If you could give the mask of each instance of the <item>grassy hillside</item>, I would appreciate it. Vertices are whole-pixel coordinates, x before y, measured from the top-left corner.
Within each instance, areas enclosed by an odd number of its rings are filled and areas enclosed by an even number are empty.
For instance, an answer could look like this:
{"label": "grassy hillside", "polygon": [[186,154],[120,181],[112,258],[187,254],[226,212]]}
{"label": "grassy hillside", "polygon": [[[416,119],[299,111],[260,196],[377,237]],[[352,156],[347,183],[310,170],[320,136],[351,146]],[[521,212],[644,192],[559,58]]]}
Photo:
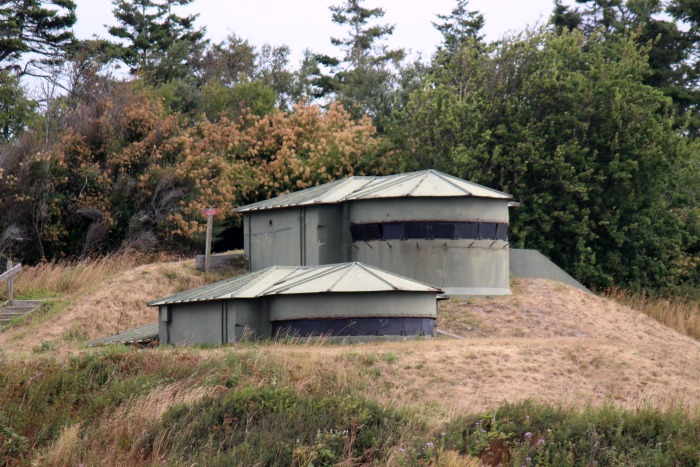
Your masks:
{"label": "grassy hillside", "polygon": [[97,261],[27,269],[16,286],[24,296],[49,298],[46,307],[0,334],[0,465],[44,464],[53,465],[331,465],[498,465],[590,465],[697,465],[700,460],[700,343],[620,303],[543,280],[514,280],[512,296],[456,299],[441,303],[439,327],[463,338],[330,346],[326,341],[245,343],[219,348],[85,348],[84,341],[156,320],[156,312],[144,306],[145,301],[222,278],[195,271],[190,261],[146,263],[145,259],[126,256]]}

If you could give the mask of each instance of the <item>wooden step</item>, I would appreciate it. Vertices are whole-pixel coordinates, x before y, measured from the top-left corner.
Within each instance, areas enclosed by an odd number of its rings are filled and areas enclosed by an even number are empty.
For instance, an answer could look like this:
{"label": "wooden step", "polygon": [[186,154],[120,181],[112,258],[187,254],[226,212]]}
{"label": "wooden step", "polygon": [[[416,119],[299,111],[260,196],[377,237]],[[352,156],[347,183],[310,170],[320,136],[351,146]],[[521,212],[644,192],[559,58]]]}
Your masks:
{"label": "wooden step", "polygon": [[37,309],[43,302],[38,300],[14,300],[11,305],[8,303],[4,303],[0,308],[0,328],[12,321],[23,317]]}

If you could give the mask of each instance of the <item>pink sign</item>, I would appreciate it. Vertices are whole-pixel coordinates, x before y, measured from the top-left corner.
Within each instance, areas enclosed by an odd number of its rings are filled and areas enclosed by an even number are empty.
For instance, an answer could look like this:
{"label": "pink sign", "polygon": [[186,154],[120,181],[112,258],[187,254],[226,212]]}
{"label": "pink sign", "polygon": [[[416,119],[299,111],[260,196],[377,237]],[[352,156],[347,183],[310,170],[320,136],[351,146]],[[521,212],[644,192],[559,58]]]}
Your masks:
{"label": "pink sign", "polygon": [[217,208],[206,208],[204,209],[203,210],[203,214],[207,216],[213,216],[218,214],[219,213],[219,209]]}

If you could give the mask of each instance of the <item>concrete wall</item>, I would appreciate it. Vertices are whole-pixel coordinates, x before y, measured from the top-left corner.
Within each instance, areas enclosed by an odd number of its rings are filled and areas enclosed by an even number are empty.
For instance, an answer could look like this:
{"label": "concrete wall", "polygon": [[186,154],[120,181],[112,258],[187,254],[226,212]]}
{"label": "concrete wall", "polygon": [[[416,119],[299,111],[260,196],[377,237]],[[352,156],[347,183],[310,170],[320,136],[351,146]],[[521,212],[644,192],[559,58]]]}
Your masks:
{"label": "concrete wall", "polygon": [[[409,239],[403,240],[356,242],[352,244],[350,261],[357,261],[443,288],[449,295],[500,295],[509,294],[509,250],[507,241],[463,239],[456,240],[434,239]],[[469,221],[508,223],[509,219],[507,200],[472,198],[399,198],[401,199],[364,200],[350,203],[350,222],[359,224],[425,220],[462,222]]]}
{"label": "concrete wall", "polygon": [[[264,299],[239,299],[226,301],[229,312],[228,329],[229,342],[239,342],[244,337],[251,339],[255,339],[263,337],[269,337],[271,333],[271,327],[266,304]],[[231,318],[231,310],[235,310],[235,322]]]}
{"label": "concrete wall", "polygon": [[302,261],[301,250],[301,210],[297,208],[290,208],[245,214],[244,219],[244,236],[245,250],[249,260],[249,271],[256,271],[274,265],[300,265]]}
{"label": "concrete wall", "polygon": [[450,221],[472,221],[509,222],[508,200],[464,197],[448,197],[414,198],[407,197],[403,198],[349,201],[349,222],[354,223],[374,223],[415,220]]}
{"label": "concrete wall", "polygon": [[510,256],[510,266],[511,274],[517,277],[542,278],[557,281],[588,292],[588,289],[558,266],[538,251],[531,249],[511,249]]}
{"label": "concrete wall", "polygon": [[255,271],[276,265],[308,265],[331,264],[345,261],[342,246],[342,208],[338,205],[320,205],[314,206],[245,213],[244,218],[244,236],[245,252],[249,260],[249,271]]}
{"label": "concrete wall", "polygon": [[363,242],[355,242],[352,249],[352,261],[357,261],[418,280],[442,288],[448,295],[509,295],[509,250],[507,242],[487,240],[436,240],[402,240]]}
{"label": "concrete wall", "polygon": [[[355,320],[361,321],[375,318],[370,327],[380,331],[432,334],[433,330],[432,322],[437,316],[437,302],[433,293],[392,292],[376,293],[345,293],[273,296],[254,299],[238,299],[193,303],[176,304],[159,307],[159,337],[161,344],[183,345],[202,344],[220,344],[238,342],[245,336],[252,339],[272,336],[274,323],[299,321],[320,323],[318,334],[326,332],[343,319],[351,320],[350,326],[356,326]],[[324,318],[328,324],[323,326]]]}
{"label": "concrete wall", "polygon": [[389,317],[416,317],[437,318],[437,302],[434,293],[396,292],[381,292],[379,293],[342,293],[268,296],[269,304],[269,320],[274,321],[282,321],[304,319]]}
{"label": "concrete wall", "polygon": [[350,229],[351,224],[361,224],[409,221],[465,222],[482,222],[509,223],[508,200],[458,197],[439,198],[405,198],[351,201],[339,204],[298,207],[248,213],[244,215],[245,247],[251,272],[275,265],[315,265],[357,261],[443,288],[451,295],[496,295],[509,294],[509,251],[507,241],[463,239],[457,240],[431,239],[414,239],[387,241],[353,242]]}
{"label": "concrete wall", "polygon": [[159,338],[161,343],[176,345],[207,344],[219,344],[238,342],[245,335],[250,338],[265,337],[269,336],[271,332],[271,326],[265,305],[262,300],[245,300],[212,301],[205,302],[176,304],[159,307]]}
{"label": "concrete wall", "polygon": [[222,302],[203,302],[201,303],[194,303],[178,304],[160,307],[160,339],[162,343],[178,345],[199,344],[223,344],[222,324],[226,314],[222,312]]}

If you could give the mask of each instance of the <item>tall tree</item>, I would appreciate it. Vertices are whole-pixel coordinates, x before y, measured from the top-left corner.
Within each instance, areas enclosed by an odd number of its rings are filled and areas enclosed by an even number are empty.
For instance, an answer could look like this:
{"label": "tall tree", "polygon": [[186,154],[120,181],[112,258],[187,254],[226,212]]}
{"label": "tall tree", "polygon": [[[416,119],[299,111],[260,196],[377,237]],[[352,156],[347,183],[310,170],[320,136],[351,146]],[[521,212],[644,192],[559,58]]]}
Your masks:
{"label": "tall tree", "polygon": [[684,47],[684,57],[677,63],[678,79],[682,84],[681,89],[673,99],[680,103],[681,109],[689,112],[691,120],[689,126],[696,136],[700,136],[700,0],[671,0],[667,10],[675,20],[681,22],[684,27],[680,30],[681,42]]}
{"label": "tall tree", "polygon": [[333,22],[347,29],[347,36],[340,38],[331,37],[331,43],[341,49],[343,53],[342,57],[315,56],[314,61],[331,69],[330,74],[319,73],[313,82],[319,90],[333,92],[356,119],[365,114],[371,116],[377,124],[388,111],[389,98],[394,86],[395,77],[391,68],[399,64],[405,55],[404,49],[390,49],[384,42],[393,32],[395,26],[386,24],[375,24],[377,20],[384,16],[384,10],[380,8],[366,8],[362,6],[363,0],[345,0],[342,4],[330,7]]}
{"label": "tall tree", "polygon": [[[596,36],[598,40],[607,41],[610,46],[615,47],[620,36],[628,35],[646,49],[650,66],[644,82],[661,90],[675,102],[678,116],[683,116],[683,124],[691,134],[700,134],[700,92],[697,79],[700,75],[700,66],[693,66],[698,64],[697,53],[700,36],[697,32],[699,26],[700,14],[695,15],[695,27],[693,27],[693,9],[700,11],[700,3],[695,0],[674,0],[669,3],[659,0],[575,0],[581,7],[569,7],[556,0],[554,12],[550,21],[556,30],[580,28],[588,37]],[[686,27],[679,27],[678,22],[687,22]]]}
{"label": "tall tree", "polygon": [[522,204],[513,214],[509,236],[512,245],[539,249],[586,284],[601,287],[617,284],[635,284],[645,287],[662,287],[678,281],[678,266],[691,252],[686,249],[682,224],[676,213],[689,202],[674,199],[685,153],[683,139],[675,129],[671,102],[657,89],[643,83],[649,66],[645,54],[631,38],[622,38],[614,48],[597,36],[586,37],[581,31],[533,33],[509,39],[484,51],[463,46],[451,60],[434,63],[431,77],[412,96],[399,129],[404,132],[402,151],[408,164],[405,168],[434,167],[512,193]]}
{"label": "tall tree", "polygon": [[22,87],[18,77],[14,76],[6,71],[0,72],[0,143],[4,143],[13,139],[23,132],[25,128],[33,116],[36,105],[35,102],[27,98],[25,91]]}
{"label": "tall tree", "polygon": [[[53,65],[63,60],[68,50],[74,42],[72,28],[77,19],[75,14],[76,4],[71,0],[11,0],[0,3],[0,70],[11,69],[21,75],[42,75],[42,66]],[[26,62],[22,61],[29,56]]]}
{"label": "tall tree", "polygon": [[436,15],[440,22],[433,22],[433,26],[443,35],[443,47],[450,52],[456,49],[468,39],[472,39],[479,43],[483,38],[482,31],[484,24],[484,19],[482,14],[477,11],[469,11],[469,0],[457,0],[457,4],[449,15]]}
{"label": "tall tree", "polygon": [[173,7],[189,5],[194,0],[113,0],[114,8],[113,12],[120,26],[109,27],[109,33],[116,38],[120,39],[124,42],[117,45],[117,55],[130,69],[132,73],[139,73],[152,82],[164,82],[185,76],[189,73],[188,64],[192,57],[199,56],[204,43],[205,28],[195,29],[194,22],[198,15],[180,16],[173,12]]}

